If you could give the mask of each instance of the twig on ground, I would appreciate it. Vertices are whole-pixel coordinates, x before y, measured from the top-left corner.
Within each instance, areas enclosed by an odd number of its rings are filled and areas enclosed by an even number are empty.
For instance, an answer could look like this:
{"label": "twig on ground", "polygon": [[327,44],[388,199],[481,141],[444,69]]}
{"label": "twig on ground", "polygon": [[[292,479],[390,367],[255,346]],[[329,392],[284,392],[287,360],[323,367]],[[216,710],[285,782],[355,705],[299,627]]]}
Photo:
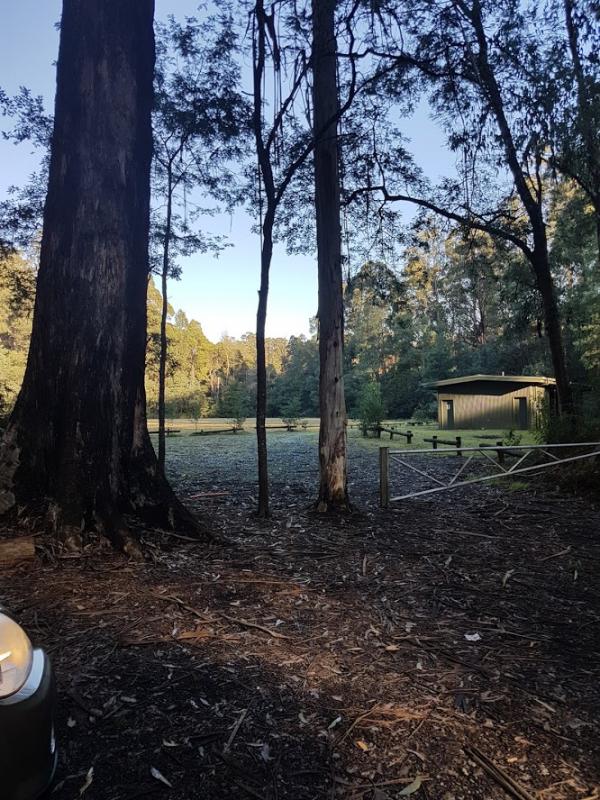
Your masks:
{"label": "twig on ground", "polygon": [[528,791],[516,781],[506,772],[476,747],[468,747],[464,749],[465,754],[485,770],[509,795],[517,800],[537,800],[535,796]]}

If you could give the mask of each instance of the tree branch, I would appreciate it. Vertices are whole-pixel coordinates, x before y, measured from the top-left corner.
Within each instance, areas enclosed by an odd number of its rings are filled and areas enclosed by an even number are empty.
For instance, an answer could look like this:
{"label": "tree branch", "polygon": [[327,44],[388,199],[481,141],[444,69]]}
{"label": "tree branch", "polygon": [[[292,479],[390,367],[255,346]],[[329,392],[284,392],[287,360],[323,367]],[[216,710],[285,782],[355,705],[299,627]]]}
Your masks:
{"label": "tree branch", "polygon": [[533,255],[532,250],[522,238],[511,232],[483,220],[479,221],[471,214],[463,214],[445,208],[427,199],[405,194],[393,194],[388,191],[384,184],[375,186],[365,187],[354,190],[346,200],[344,204],[348,205],[359,196],[373,192],[380,192],[385,202],[408,202],[426,209],[466,227],[482,231],[490,235],[510,242],[520,249],[529,260]]}

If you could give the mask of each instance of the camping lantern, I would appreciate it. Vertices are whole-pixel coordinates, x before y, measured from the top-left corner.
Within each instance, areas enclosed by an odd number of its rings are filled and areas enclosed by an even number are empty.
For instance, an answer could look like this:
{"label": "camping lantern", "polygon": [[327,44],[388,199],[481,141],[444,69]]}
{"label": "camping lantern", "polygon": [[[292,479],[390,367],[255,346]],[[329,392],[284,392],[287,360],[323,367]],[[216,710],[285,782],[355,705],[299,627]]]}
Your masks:
{"label": "camping lantern", "polygon": [[37,800],[50,784],[53,778],[57,757],[54,730],[54,713],[55,691],[53,674],[48,656],[41,649],[33,648],[29,638],[21,626],[4,611],[0,611],[0,795],[3,800]]}

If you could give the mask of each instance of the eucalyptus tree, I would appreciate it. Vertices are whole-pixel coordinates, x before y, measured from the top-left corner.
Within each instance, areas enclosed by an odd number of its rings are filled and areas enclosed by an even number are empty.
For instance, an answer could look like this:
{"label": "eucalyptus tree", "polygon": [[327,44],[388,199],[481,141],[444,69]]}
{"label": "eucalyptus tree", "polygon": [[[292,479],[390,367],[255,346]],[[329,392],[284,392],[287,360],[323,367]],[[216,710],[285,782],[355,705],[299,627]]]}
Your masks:
{"label": "eucalyptus tree", "polygon": [[573,406],[557,294],[550,265],[545,213],[544,155],[546,142],[531,122],[526,97],[531,88],[527,71],[526,10],[513,0],[454,0],[441,6],[431,0],[411,4],[411,14],[402,15],[395,4],[379,6],[383,32],[371,51],[388,63],[396,63],[402,76],[407,69],[416,70],[424,82],[434,109],[446,128],[450,147],[460,154],[459,179],[445,181],[435,194],[422,181],[416,184],[392,167],[389,157],[377,142],[368,154],[369,181],[354,189],[348,198],[377,193],[384,202],[410,202],[469,228],[479,230],[509,242],[523,255],[532,270],[542,302],[545,327],[562,411],[570,415]]}
{"label": "eucalyptus tree", "polygon": [[348,508],[347,469],[346,409],[344,391],[344,317],[343,298],[338,125],[339,115],[337,68],[337,47],[335,31],[335,15],[337,0],[312,0],[312,20],[313,134],[315,138],[314,167],[319,300],[318,307],[320,370],[319,394],[320,408],[319,450],[320,470],[320,482],[317,506],[318,511]]}
{"label": "eucalyptus tree", "polygon": [[[256,329],[257,377],[256,404],[256,418],[258,469],[258,516],[267,518],[270,514],[266,427],[267,397],[267,379],[265,337],[270,271],[273,254],[275,224],[284,196],[294,178],[304,165],[314,147],[309,120],[299,114],[306,92],[310,58],[309,45],[295,35],[302,12],[293,4],[280,0],[272,4],[270,14],[263,0],[256,0],[251,13],[253,82],[253,129],[258,167],[258,187],[255,198],[259,213],[261,242],[260,265],[260,282]],[[266,82],[270,70],[274,98],[272,123],[266,119]],[[281,37],[280,21],[283,21],[284,42]]]}
{"label": "eucalyptus tree", "polygon": [[0,451],[0,511],[47,519],[66,546],[78,547],[84,530],[95,526],[128,552],[138,551],[125,517],[132,513],[157,522],[196,524],[176,499],[158,467],[146,426],[144,381],[150,185],[152,85],[154,61],[153,0],[64,0],[61,24],[54,125],[31,343],[23,385],[6,429]]}
{"label": "eucalyptus tree", "polygon": [[[264,349],[265,324],[274,235],[284,230],[290,248],[311,249],[313,200],[317,207],[317,242],[319,254],[319,319],[322,429],[320,437],[320,485],[317,508],[348,506],[346,481],[345,412],[342,375],[343,320],[341,298],[341,265],[339,205],[335,198],[338,191],[339,125],[359,95],[370,91],[392,68],[372,58],[358,32],[363,14],[370,18],[370,10],[359,0],[310,4],[278,0],[267,10],[264,0],[257,0],[252,10],[254,126],[259,178],[258,199],[261,223],[261,279],[257,317],[257,428],[259,479],[259,516],[269,514],[266,429],[267,388]],[[274,95],[272,122],[267,123],[265,90],[268,72]],[[307,167],[315,150],[314,184]],[[365,67],[359,72],[357,65],[364,61]],[[336,74],[344,76],[338,85]]]}
{"label": "eucalyptus tree", "polygon": [[162,299],[158,380],[158,458],[160,469],[165,469],[165,397],[167,354],[168,278],[181,276],[177,257],[210,250],[216,254],[224,245],[222,238],[208,235],[199,228],[202,218],[216,213],[215,204],[202,207],[191,199],[201,195],[205,205],[207,199],[232,204],[236,200],[237,183],[230,168],[232,160],[240,156],[242,134],[249,129],[249,105],[241,95],[236,36],[230,13],[224,12],[216,16],[208,15],[201,20],[188,16],[183,24],[170,17],[166,24],[156,24],[157,42],[153,120],[154,155],[152,176],[153,203],[151,236],[153,269],[160,274]]}
{"label": "eucalyptus tree", "polygon": [[545,78],[541,86],[541,93],[550,99],[547,128],[549,132],[552,151],[550,162],[552,166],[575,181],[588,197],[594,209],[596,225],[597,257],[600,266],[600,63],[597,55],[600,45],[600,10],[595,0],[554,0],[548,11],[548,32],[540,47],[544,58]]}

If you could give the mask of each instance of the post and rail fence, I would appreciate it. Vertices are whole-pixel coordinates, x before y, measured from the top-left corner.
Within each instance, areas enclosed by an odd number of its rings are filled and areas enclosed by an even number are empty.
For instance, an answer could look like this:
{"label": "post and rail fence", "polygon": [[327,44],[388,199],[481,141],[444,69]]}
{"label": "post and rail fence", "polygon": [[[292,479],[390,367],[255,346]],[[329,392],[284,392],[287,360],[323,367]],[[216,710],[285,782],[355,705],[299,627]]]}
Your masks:
{"label": "post and rail fence", "polygon": [[456,436],[454,440],[441,439],[436,435],[434,435],[430,438],[424,438],[423,441],[427,443],[432,443],[432,449],[437,450],[440,443],[451,447],[456,447],[456,454],[461,457],[462,453],[461,448],[462,440],[461,436]]}
{"label": "post and rail fence", "polygon": [[[493,445],[485,445],[462,447],[459,436],[452,447],[438,448],[437,443],[448,443],[438,439],[432,450],[419,449],[407,450],[393,450],[388,447],[380,447],[379,456],[379,466],[380,478],[379,483],[380,505],[385,509],[392,503],[420,496],[446,491],[473,484],[487,482],[500,478],[535,472],[582,460],[600,457],[600,442],[571,443],[544,445],[518,445],[504,446],[501,441]],[[430,488],[402,493],[396,496],[391,496],[390,485],[390,464],[401,464],[407,473],[417,474],[435,486]],[[428,472],[429,467],[411,463],[411,457],[419,456],[424,458],[445,455],[460,455],[461,459],[457,470],[450,475],[442,476]],[[477,463],[492,464],[495,470],[492,474],[467,477],[467,470],[477,457],[483,457]],[[537,463],[523,466],[534,454],[538,459]],[[506,465],[507,456],[516,459],[512,464]],[[574,455],[568,455],[569,450],[578,452]]]}
{"label": "post and rail fence", "polygon": [[407,444],[411,444],[413,436],[412,431],[408,430],[405,432],[399,430],[393,427],[384,426],[379,424],[370,426],[365,425],[361,425],[364,437],[369,432],[376,433],[377,438],[381,438],[381,432],[388,432],[390,440],[393,440],[394,435],[400,436],[406,438]]}

